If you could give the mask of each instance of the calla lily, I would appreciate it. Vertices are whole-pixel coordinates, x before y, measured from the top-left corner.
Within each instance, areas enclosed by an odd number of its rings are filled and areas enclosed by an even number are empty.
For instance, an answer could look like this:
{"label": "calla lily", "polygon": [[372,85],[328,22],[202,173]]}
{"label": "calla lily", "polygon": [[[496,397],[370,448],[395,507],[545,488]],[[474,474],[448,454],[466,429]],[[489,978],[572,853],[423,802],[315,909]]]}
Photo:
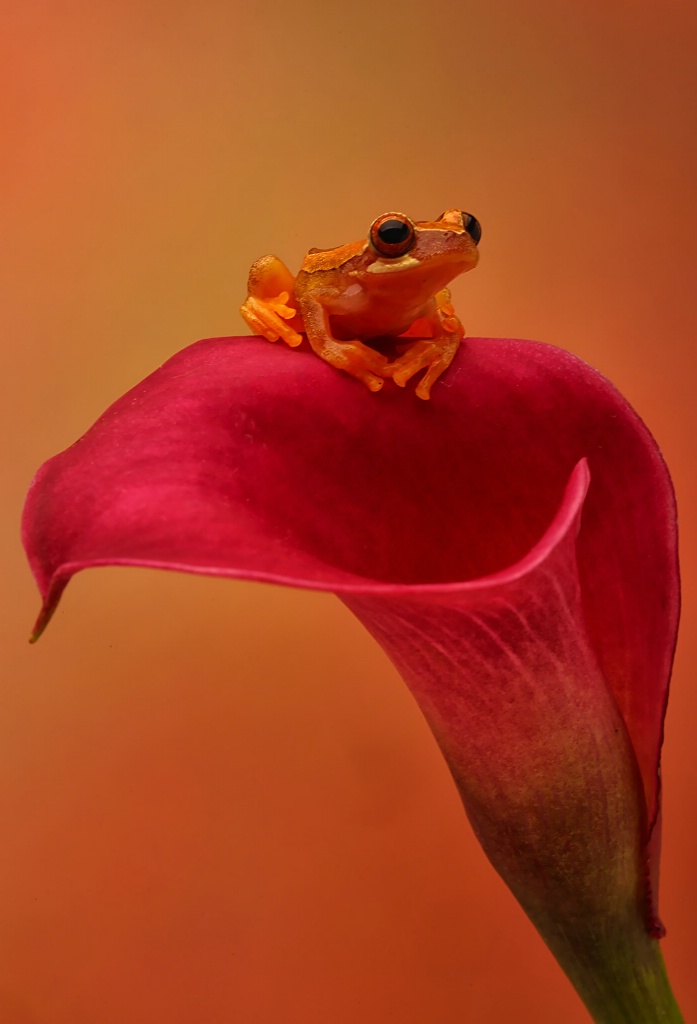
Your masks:
{"label": "calla lily", "polygon": [[660,787],[659,759],[678,612],[675,505],[668,473],[649,431],[613,386],[577,358],[552,346],[515,340],[468,339],[428,404],[390,383],[376,396],[310,354],[253,338],[204,340],[182,351],[114,404],[76,444],[44,465],[32,486],[25,510],[23,539],[45,603],[36,630],[43,629],[72,573],[94,565],[142,565],[333,591],[360,618],[393,661],[417,700],[449,764],[470,821],[485,851],[561,964],[597,1022],[676,1022],[682,1019],[670,991],[657,941],[662,932],[657,910]]}

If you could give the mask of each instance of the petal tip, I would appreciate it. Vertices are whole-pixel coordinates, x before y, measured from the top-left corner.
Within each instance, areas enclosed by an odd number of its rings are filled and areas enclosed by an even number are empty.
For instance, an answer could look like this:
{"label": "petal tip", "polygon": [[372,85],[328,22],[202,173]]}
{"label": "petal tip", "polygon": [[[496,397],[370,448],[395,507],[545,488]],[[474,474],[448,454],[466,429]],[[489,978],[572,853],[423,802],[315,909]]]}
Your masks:
{"label": "petal tip", "polygon": [[49,608],[44,604],[37,618],[33,628],[27,641],[31,644],[35,644],[43,634],[52,616],[55,609],[55,605]]}
{"label": "petal tip", "polygon": [[63,579],[54,579],[45,595],[41,609],[28,639],[29,644],[35,644],[42,635],[50,622],[57,607],[62,594],[68,582],[70,577]]}

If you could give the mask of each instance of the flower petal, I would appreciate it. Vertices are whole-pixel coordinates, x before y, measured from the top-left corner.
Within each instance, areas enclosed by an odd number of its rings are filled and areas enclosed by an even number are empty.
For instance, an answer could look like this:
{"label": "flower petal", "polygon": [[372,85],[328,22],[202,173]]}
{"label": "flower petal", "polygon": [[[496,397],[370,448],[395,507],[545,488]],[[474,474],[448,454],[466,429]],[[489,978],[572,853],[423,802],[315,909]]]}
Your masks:
{"label": "flower petal", "polygon": [[255,579],[388,599],[421,593],[458,601],[462,588],[520,562],[545,534],[557,511],[574,465],[587,458],[591,483],[577,545],[581,603],[596,664],[618,706],[636,756],[645,796],[647,833],[655,822],[659,803],[658,762],[678,611],[675,511],[670,479],[652,437],[628,404],[605,379],[569,353],[535,342],[469,338],[428,404],[391,385],[375,396],[309,353],[247,338],[206,340],[179,353],[114,404],[78,443],[45,464],[31,487],[24,518],[24,542],[45,602],[38,629],[45,625],[69,577],[79,569],[97,565],[140,565]]}
{"label": "flower petal", "polygon": [[598,665],[586,625],[576,559],[576,540],[590,477],[585,459],[574,468],[561,507],[543,538],[520,563],[490,577],[464,585],[456,592],[392,596],[350,595],[343,598],[391,658],[417,700],[449,764],[473,828],[492,864],[510,887],[598,1021],[678,1019],[658,948],[646,929],[643,840],[646,834],[646,812],[639,770],[626,726]]}

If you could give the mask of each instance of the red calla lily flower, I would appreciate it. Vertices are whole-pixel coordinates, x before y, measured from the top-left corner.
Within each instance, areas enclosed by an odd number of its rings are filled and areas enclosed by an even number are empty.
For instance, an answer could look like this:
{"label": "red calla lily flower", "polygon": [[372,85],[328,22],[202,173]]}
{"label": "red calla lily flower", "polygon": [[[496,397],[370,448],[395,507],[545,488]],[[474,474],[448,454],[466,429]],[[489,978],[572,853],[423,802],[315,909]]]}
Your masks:
{"label": "red calla lily flower", "polygon": [[680,1022],[656,941],[663,931],[656,912],[660,791],[659,759],[679,604],[674,498],[668,473],[649,431],[611,384],[578,359],[549,345],[513,340],[468,339],[428,404],[390,383],[376,396],[310,354],[253,338],[204,340],[181,352],[115,403],[77,443],[45,464],[31,487],[24,516],[24,543],[45,602],[36,633],[43,629],[72,573],[97,565],[143,565],[333,591],[355,612],[393,660],[419,703],[451,768],[471,822],[489,858],[520,902],[598,1022]]}

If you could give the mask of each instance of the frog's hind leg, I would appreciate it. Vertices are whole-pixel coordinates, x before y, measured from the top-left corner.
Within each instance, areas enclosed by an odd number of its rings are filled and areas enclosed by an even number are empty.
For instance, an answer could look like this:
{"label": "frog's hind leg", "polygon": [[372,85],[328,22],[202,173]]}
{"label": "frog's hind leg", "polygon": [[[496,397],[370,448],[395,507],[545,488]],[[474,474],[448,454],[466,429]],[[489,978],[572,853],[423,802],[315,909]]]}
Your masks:
{"label": "frog's hind leg", "polygon": [[292,294],[295,282],[295,278],[282,260],[273,255],[266,255],[256,260],[252,265],[249,272],[247,289],[250,296],[258,298],[267,299],[284,292]]}
{"label": "frog's hind leg", "polygon": [[401,388],[416,374],[426,367],[426,372],[415,390],[417,396],[425,401],[429,399],[432,386],[448,367],[454,358],[465,333],[463,326],[455,315],[448,289],[443,289],[435,298],[431,312],[426,318],[430,324],[434,337],[409,342],[400,356],[385,367],[385,371]]}
{"label": "frog's hind leg", "polygon": [[295,328],[302,329],[302,321],[295,308],[288,304],[293,294],[295,279],[283,262],[275,256],[270,255],[259,258],[251,267],[248,279],[248,297],[239,309],[242,317],[254,333],[260,334],[268,340],[274,342],[281,338],[291,347],[296,347],[302,343],[302,336]]}
{"label": "frog's hind leg", "polygon": [[321,303],[306,296],[303,301],[304,321],[308,340],[315,353],[335,368],[342,370],[361,381],[373,392],[379,391],[385,383],[381,375],[388,359],[382,353],[364,344],[360,339],[346,340],[339,340],[333,337],[328,312]]}

